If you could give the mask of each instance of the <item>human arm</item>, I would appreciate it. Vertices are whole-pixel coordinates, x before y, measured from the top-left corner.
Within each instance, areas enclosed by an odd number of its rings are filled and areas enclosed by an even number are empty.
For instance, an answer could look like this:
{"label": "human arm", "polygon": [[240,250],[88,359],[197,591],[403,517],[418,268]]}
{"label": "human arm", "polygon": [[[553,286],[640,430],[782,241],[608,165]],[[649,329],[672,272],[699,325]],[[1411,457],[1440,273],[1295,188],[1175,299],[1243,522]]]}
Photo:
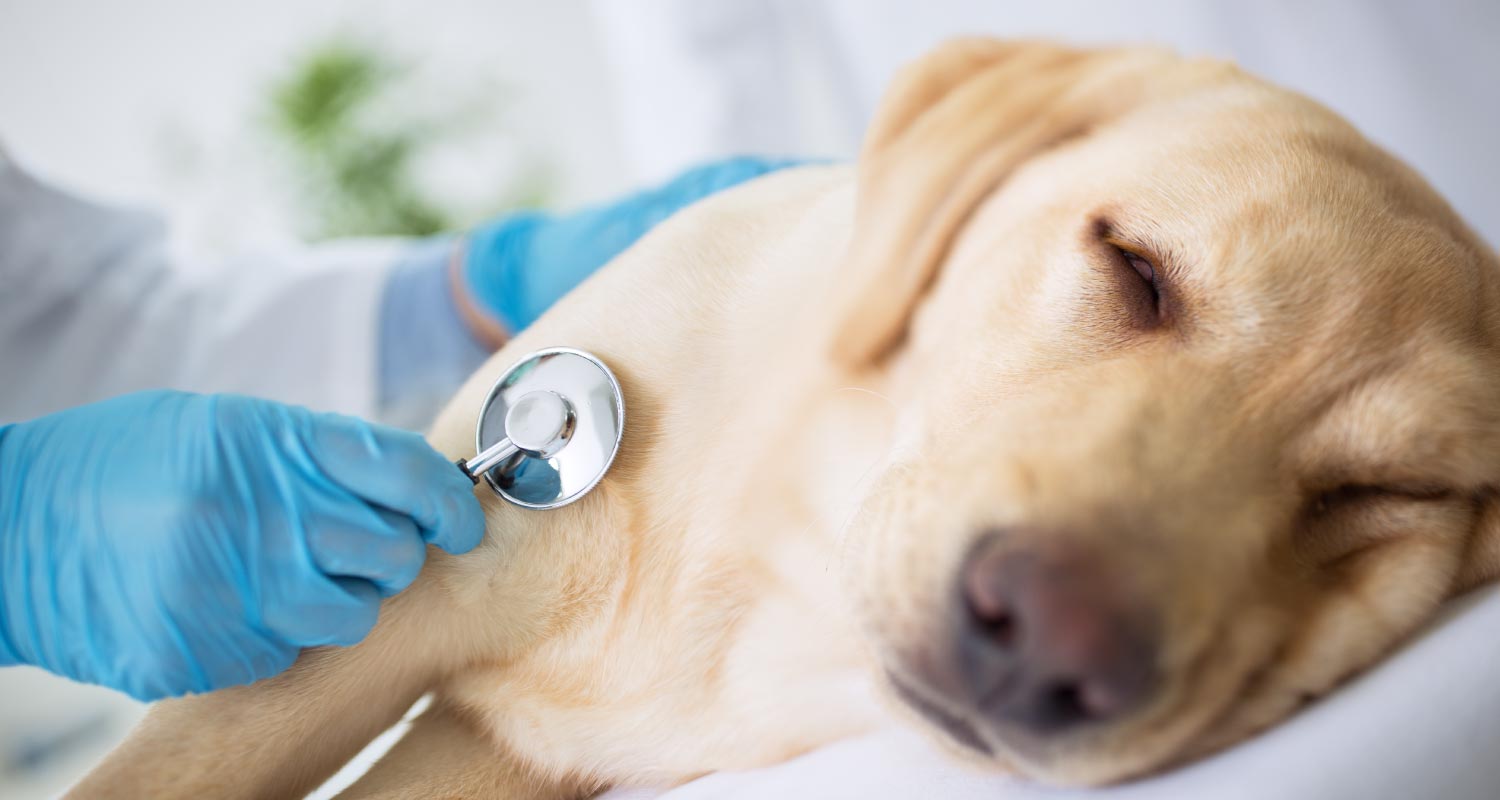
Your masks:
{"label": "human arm", "polygon": [[90,201],[41,182],[0,154],[0,374],[7,378],[0,394],[0,422],[22,420],[133,391],[164,387],[203,392],[237,392],[368,417],[377,416],[375,337],[380,296],[391,262],[406,244],[363,242],[326,247],[267,250],[214,264],[192,264],[171,250],[163,223],[152,214]]}
{"label": "human arm", "polygon": [[256,253],[211,265],[185,263],[169,246],[164,224],[150,214],[90,201],[40,182],[0,153],[0,373],[11,377],[0,397],[0,422],[34,417],[129,392],[155,388],[242,393],[416,427],[508,336],[678,208],[790,162],[738,157],[690,170],[666,184],[571,213],[526,212],[500,217],[465,236],[419,241],[362,241]]}

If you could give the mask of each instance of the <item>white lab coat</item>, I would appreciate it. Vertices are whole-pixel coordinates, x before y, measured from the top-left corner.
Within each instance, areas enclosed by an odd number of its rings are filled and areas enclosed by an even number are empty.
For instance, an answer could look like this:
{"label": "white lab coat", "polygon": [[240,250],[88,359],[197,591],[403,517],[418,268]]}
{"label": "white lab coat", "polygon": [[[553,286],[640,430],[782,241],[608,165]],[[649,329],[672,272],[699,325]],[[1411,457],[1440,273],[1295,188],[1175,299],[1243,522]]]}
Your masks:
{"label": "white lab coat", "polygon": [[[882,90],[897,67],[947,37],[962,34],[1053,38],[1082,43],[1152,42],[1235,59],[1246,68],[1322,100],[1426,175],[1483,236],[1500,243],[1500,158],[1494,157],[1500,112],[1494,83],[1500,67],[1500,3],[1484,0],[1435,3],[1352,0],[1212,0],[1054,0],[1032,3],[979,0],[644,0],[595,0],[630,165],[636,179],[651,180],[703,159],[738,153],[853,155]],[[1267,734],[1204,762],[1162,777],[1096,793],[1057,792],[965,770],[912,733],[893,729],[823,748],[786,764],[744,773],[710,775],[674,790],[617,790],[607,800],[793,797],[1041,800],[1045,798],[1371,800],[1429,797],[1447,800],[1488,800],[1500,791],[1500,705],[1492,668],[1500,657],[1494,626],[1500,622],[1500,589],[1492,588],[1467,601],[1467,607],[1373,673]]]}
{"label": "white lab coat", "polygon": [[146,388],[238,392],[371,418],[377,412],[376,342],[381,291],[398,246],[373,243],[258,256],[197,273],[179,268],[167,248],[164,225],[149,214],[92,203],[39,183],[0,152],[0,423],[23,420],[79,404]]}

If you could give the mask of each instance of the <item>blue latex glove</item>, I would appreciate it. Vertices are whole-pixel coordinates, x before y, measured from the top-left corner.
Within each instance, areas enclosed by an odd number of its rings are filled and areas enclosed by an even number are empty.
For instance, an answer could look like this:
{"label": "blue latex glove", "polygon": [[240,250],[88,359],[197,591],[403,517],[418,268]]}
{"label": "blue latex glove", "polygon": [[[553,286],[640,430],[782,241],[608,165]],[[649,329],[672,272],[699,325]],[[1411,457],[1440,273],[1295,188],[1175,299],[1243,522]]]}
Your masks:
{"label": "blue latex glove", "polygon": [[239,396],[146,391],[0,428],[0,663],[32,664],[74,679],[109,686],[144,700],[247,683],[285,670],[305,646],[355,644],[375,623],[381,597],[404,589],[419,573],[429,542],[452,552],[468,551],[482,539],[484,518],[468,478],[417,435],[348,418]]}
{"label": "blue latex glove", "polygon": [[512,334],[530,325],[546,308],[677,210],[718,191],[772,171],[804,162],[798,160],[736,157],[691,169],[662,186],[574,213],[556,216],[538,212],[513,215],[472,232],[468,242],[464,268],[465,282],[473,298]]}

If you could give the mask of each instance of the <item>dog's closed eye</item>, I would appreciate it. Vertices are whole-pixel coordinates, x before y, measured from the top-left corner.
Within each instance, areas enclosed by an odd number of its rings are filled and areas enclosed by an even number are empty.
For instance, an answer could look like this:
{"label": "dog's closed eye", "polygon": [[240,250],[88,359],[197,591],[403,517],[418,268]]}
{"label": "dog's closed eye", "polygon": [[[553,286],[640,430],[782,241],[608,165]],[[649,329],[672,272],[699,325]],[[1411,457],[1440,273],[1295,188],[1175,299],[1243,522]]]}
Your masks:
{"label": "dog's closed eye", "polygon": [[1096,244],[1102,251],[1113,275],[1115,285],[1124,297],[1131,319],[1139,329],[1154,329],[1163,325],[1167,320],[1163,288],[1163,276],[1159,260],[1148,253],[1148,249],[1132,243],[1118,231],[1109,219],[1099,218],[1093,222],[1092,231]]}
{"label": "dog's closed eye", "polygon": [[1423,484],[1389,484],[1352,482],[1310,492],[1305,503],[1298,539],[1299,550],[1314,563],[1329,565],[1371,547],[1425,531],[1442,529],[1454,514],[1461,514],[1467,506],[1462,503],[1446,502],[1461,497],[1454,492]]}
{"label": "dog's closed eye", "polygon": [[1308,511],[1313,515],[1324,515],[1379,501],[1433,501],[1446,499],[1451,493],[1436,487],[1413,485],[1389,485],[1354,483],[1348,483],[1314,493],[1310,499]]}

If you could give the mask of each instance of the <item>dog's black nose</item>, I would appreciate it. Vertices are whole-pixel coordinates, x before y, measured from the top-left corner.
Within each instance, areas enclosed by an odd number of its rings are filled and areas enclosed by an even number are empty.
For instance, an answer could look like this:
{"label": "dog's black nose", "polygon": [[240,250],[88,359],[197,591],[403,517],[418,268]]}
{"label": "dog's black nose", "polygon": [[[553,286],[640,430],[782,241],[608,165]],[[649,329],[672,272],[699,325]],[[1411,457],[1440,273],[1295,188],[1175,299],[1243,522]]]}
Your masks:
{"label": "dog's black nose", "polygon": [[994,535],[979,544],[963,564],[959,578],[959,672],[979,715],[1001,725],[1016,726],[1038,735],[1055,734],[1091,723],[1115,719],[1147,699],[1154,685],[1156,646],[1134,598],[1126,596],[1103,562],[1063,546],[1034,551],[1006,544],[1017,537]]}

